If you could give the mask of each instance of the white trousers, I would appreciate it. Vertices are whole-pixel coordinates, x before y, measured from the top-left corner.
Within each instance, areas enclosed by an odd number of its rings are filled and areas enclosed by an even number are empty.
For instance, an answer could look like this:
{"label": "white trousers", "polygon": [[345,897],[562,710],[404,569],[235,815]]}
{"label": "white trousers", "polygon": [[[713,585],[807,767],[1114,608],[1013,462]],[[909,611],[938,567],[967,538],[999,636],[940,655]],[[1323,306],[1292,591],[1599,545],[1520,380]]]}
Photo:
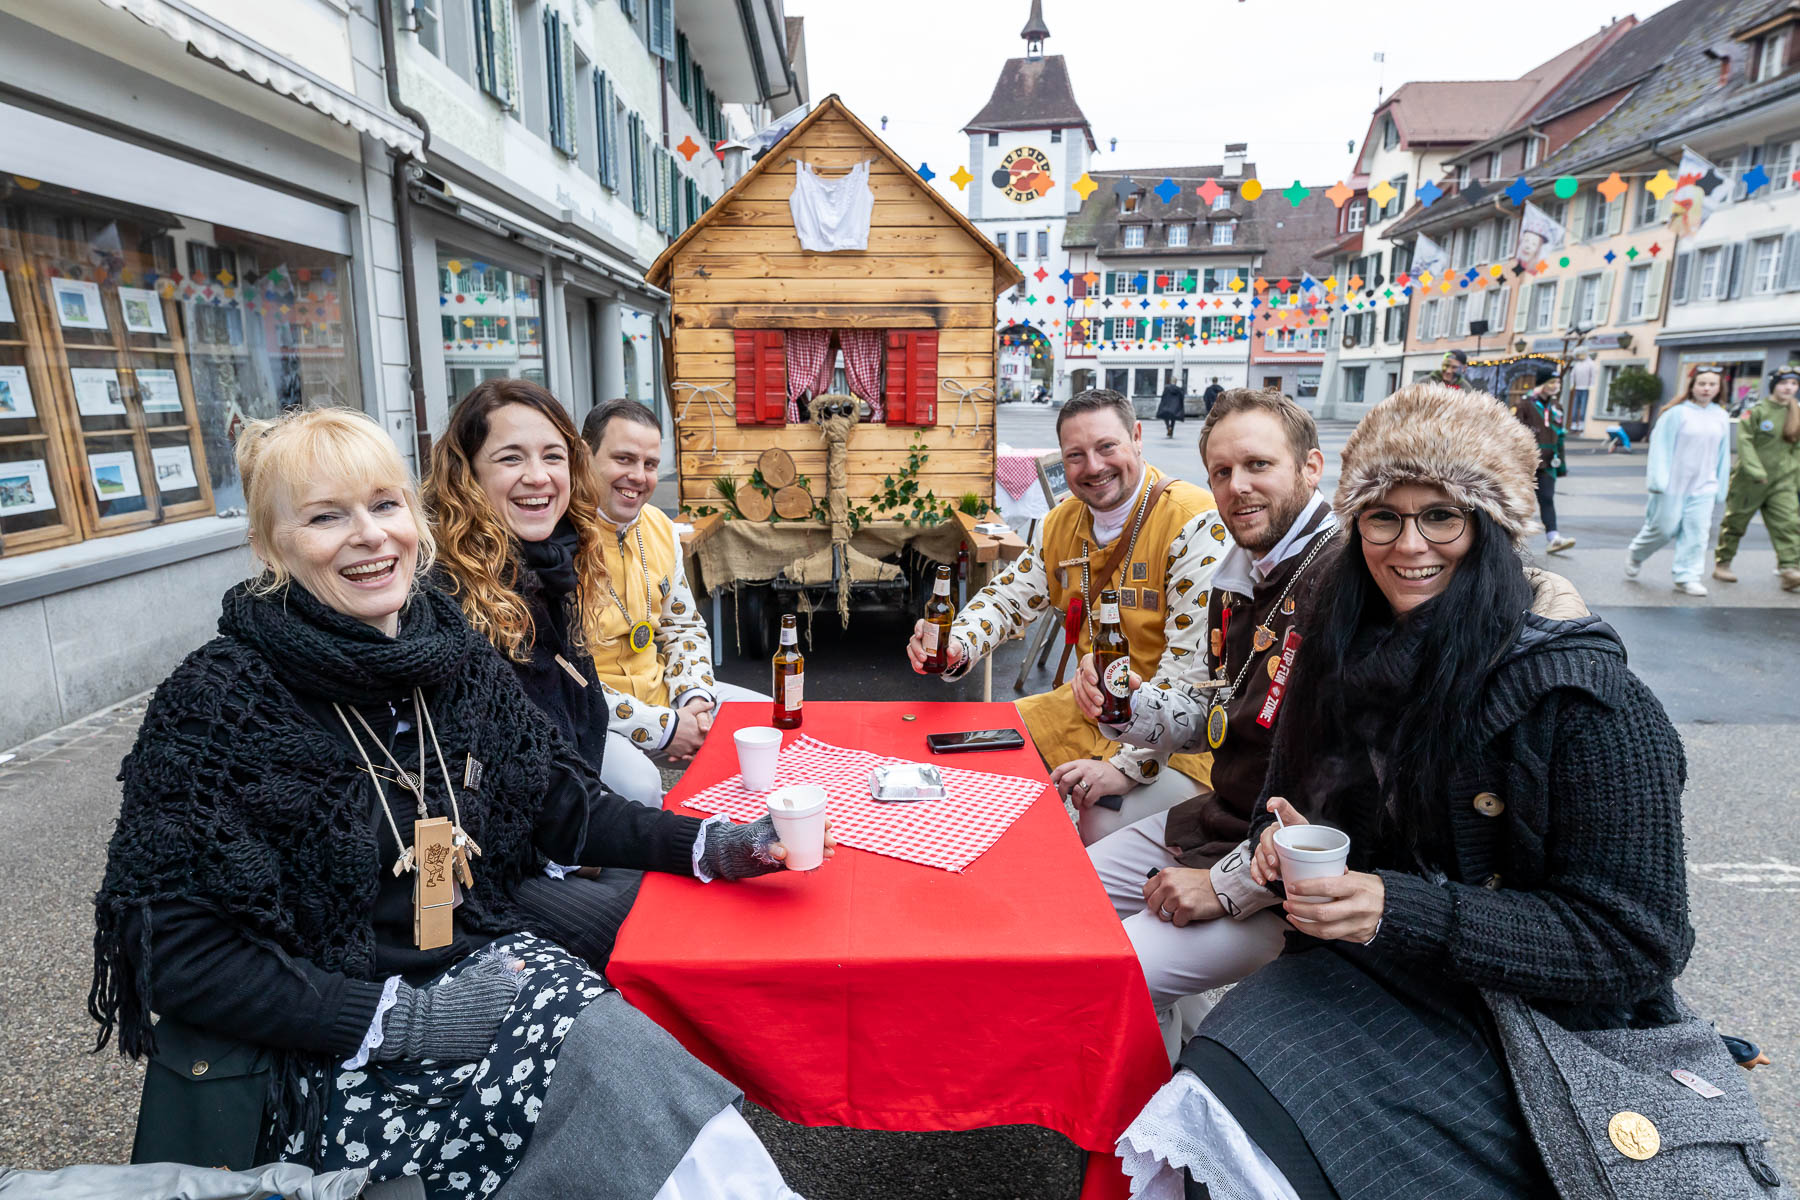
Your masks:
{"label": "white trousers", "polygon": [[1078,814],[1078,828],[1083,844],[1092,846],[1109,836],[1151,816],[1165,814],[1167,810],[1204,790],[1201,784],[1166,765],[1158,776],[1149,783],[1131,789],[1124,795],[1121,810],[1115,811],[1095,805]]}
{"label": "white trousers", "polygon": [[1640,564],[1670,541],[1674,542],[1673,582],[1700,582],[1706,572],[1706,551],[1714,523],[1714,513],[1718,497],[1714,494],[1672,496],[1665,493],[1650,494],[1644,525],[1628,547],[1629,561]]}
{"label": "white trousers", "polygon": [[[608,731],[602,769],[602,781],[609,789],[630,800],[649,807],[661,808],[664,796],[661,775],[655,758],[621,734]],[[770,696],[720,680],[713,688],[717,703],[759,701],[766,704],[773,703]]]}
{"label": "white trousers", "polygon": [[1166,813],[1158,811],[1090,846],[1089,856],[1136,951],[1155,1007],[1164,1011],[1182,1000],[1241,980],[1277,956],[1282,947],[1286,926],[1277,909],[1263,910],[1241,921],[1226,917],[1177,927],[1146,908],[1142,890],[1150,868],[1164,869],[1181,866],[1164,844]]}
{"label": "white trousers", "polygon": [[653,1200],[802,1200],[797,1194],[787,1187],[777,1166],[735,1105],[727,1105],[703,1127],[685,1155],[657,1193]]}

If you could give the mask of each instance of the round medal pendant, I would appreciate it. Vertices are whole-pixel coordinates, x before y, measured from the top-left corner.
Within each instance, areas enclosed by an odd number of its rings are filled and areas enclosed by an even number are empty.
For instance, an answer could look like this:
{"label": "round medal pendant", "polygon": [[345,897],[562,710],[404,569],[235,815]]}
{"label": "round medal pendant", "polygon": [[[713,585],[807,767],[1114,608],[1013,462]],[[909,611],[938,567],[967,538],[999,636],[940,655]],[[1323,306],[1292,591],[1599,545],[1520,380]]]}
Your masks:
{"label": "round medal pendant", "polygon": [[653,640],[653,629],[649,621],[645,620],[634,623],[631,627],[628,635],[628,639],[631,650],[636,653],[641,653],[648,649]]}
{"label": "round medal pendant", "polygon": [[1226,710],[1223,704],[1215,703],[1209,711],[1206,728],[1208,743],[1212,749],[1217,750],[1222,746],[1226,736],[1228,721]]}

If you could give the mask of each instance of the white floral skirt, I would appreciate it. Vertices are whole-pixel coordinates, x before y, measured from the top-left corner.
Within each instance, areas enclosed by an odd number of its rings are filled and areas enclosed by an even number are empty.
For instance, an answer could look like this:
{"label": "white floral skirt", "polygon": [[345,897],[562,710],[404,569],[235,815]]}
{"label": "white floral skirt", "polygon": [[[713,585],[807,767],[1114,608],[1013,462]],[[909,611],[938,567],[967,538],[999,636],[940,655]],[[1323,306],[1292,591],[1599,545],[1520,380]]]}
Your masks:
{"label": "white floral skirt", "polygon": [[[497,1191],[520,1162],[544,1102],[561,1043],[583,1009],[607,990],[602,979],[560,947],[526,933],[503,938],[492,947],[524,963],[525,980],[485,1059],[472,1063],[380,1062],[334,1074],[320,1141],[321,1170],[366,1167],[375,1181],[409,1174],[421,1177],[429,1200],[478,1200]],[[438,978],[452,978],[477,960],[471,955]]]}

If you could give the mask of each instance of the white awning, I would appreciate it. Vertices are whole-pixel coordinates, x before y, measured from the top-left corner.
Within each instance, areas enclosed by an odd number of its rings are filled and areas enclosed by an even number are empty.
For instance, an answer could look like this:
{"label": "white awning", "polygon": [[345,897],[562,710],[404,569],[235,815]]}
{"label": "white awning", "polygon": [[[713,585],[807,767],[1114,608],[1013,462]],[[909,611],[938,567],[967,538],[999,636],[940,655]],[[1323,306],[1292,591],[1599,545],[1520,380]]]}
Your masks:
{"label": "white awning", "polygon": [[99,0],[106,6],[132,15],[184,47],[281,94],[291,98],[359,132],[365,133],[410,157],[421,158],[422,135],[417,126],[363,100],[179,0]]}

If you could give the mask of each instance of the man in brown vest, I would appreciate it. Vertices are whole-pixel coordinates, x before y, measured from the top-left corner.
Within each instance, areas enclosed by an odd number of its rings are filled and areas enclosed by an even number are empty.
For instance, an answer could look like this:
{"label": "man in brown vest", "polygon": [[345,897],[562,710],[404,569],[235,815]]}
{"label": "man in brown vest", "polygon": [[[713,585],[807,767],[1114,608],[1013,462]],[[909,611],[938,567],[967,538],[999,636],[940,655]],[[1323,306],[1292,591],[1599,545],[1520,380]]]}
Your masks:
{"label": "man in brown vest", "polygon": [[[1312,417],[1291,400],[1273,391],[1232,389],[1222,395],[1204,424],[1199,447],[1220,512],[1234,542],[1212,579],[1202,651],[1209,686],[1180,681],[1135,692],[1130,725],[1100,727],[1123,743],[1174,752],[1212,750],[1210,787],[1166,812],[1146,817],[1089,847],[1092,860],[1135,947],[1168,1032],[1175,1002],[1243,977],[1279,953],[1285,929],[1272,894],[1249,879],[1248,823],[1263,782],[1288,674],[1302,638],[1293,621],[1337,527],[1329,504],[1317,489],[1325,464]],[[1098,714],[1100,695],[1090,658],[1084,658],[1074,688],[1083,712]]]}

